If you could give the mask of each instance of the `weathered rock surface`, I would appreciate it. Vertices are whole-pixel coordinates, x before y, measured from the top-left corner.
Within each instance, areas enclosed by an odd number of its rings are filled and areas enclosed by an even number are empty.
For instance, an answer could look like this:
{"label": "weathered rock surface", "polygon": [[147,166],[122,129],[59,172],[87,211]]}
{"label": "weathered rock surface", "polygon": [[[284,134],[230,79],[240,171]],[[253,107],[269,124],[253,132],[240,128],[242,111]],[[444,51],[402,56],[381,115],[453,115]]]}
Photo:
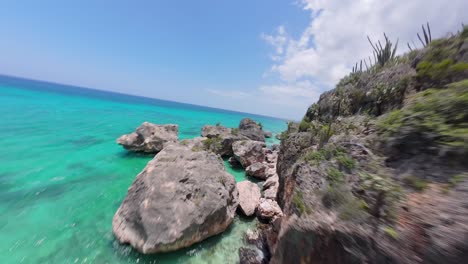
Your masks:
{"label": "weathered rock surface", "polygon": [[247,167],[246,170],[245,169],[247,175],[251,176],[264,180],[267,178],[267,171],[269,167],[268,166],[266,163],[255,162]]}
{"label": "weathered rock surface", "polygon": [[265,141],[265,137],[264,132],[259,124],[253,120],[249,118],[245,118],[243,119],[242,119],[239,125],[239,133],[244,136],[252,140],[264,142]]}
{"label": "weathered rock surface", "polygon": [[156,153],[160,151],[164,148],[166,144],[171,143],[177,142],[178,138],[178,125],[171,124],[163,125],[158,125],[147,122],[145,122],[137,128],[135,132],[125,135],[123,135],[117,139],[117,143],[121,145],[126,149],[131,151],[149,153]]}
{"label": "weathered rock surface", "polygon": [[208,138],[204,143],[205,148],[223,156],[232,156],[233,154],[232,146],[233,142],[247,138],[235,132],[231,128],[227,128],[223,126],[219,125],[213,126],[207,125],[202,128],[201,136]]}
{"label": "weathered rock surface", "polygon": [[232,133],[230,128],[229,128],[219,125],[211,126],[213,125],[206,125],[202,128],[201,135],[202,137],[206,137],[210,138],[227,135]]}
{"label": "weathered rock surface", "polygon": [[241,164],[245,169],[252,164],[258,162],[263,162],[265,159],[265,155],[262,149],[265,147],[265,143],[257,141],[249,140],[241,140],[233,143],[232,147],[234,156]]}
{"label": "weathered rock surface", "polygon": [[255,183],[248,181],[237,182],[237,187],[239,194],[239,205],[238,209],[246,216],[252,216],[255,212],[261,196],[260,189]]}
{"label": "weathered rock surface", "polygon": [[282,211],[276,201],[269,199],[261,198],[259,204],[257,208],[257,215],[260,219],[268,221],[272,221],[282,216]]}
{"label": "weathered rock surface", "polygon": [[239,258],[240,264],[260,264],[267,263],[262,261],[263,259],[259,250],[251,248],[243,247],[242,246],[239,250]]}
{"label": "weathered rock surface", "polygon": [[233,220],[238,203],[238,193],[233,176],[226,172],[223,163],[215,153],[204,151],[194,151],[190,148],[181,144],[169,144],[149,162],[142,172],[138,175],[128,190],[127,195],[113,218],[113,231],[117,239],[123,243],[128,243],[142,253],[151,253],[171,251],[186,247],[222,232],[230,225]]}

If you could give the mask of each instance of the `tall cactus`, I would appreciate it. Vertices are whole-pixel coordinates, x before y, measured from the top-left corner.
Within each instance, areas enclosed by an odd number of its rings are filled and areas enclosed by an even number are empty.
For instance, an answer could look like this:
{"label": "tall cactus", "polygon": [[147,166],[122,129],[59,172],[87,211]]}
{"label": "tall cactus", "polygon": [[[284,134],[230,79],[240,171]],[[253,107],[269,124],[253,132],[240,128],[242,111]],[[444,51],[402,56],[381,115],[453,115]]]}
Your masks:
{"label": "tall cactus", "polygon": [[417,35],[419,39],[423,46],[424,47],[428,46],[431,43],[432,39],[429,23],[427,21],[427,32],[426,29],[423,24],[422,27],[424,39],[424,42],[423,40],[419,34],[418,32]]}
{"label": "tall cactus", "polygon": [[372,42],[369,36],[367,36],[368,40],[372,47],[374,51],[374,55],[377,63],[381,66],[383,66],[394,59],[395,57],[398,44],[398,38],[393,49],[392,48],[393,44],[386,35],[384,32],[385,44],[383,47],[380,41],[379,41],[374,44]]}

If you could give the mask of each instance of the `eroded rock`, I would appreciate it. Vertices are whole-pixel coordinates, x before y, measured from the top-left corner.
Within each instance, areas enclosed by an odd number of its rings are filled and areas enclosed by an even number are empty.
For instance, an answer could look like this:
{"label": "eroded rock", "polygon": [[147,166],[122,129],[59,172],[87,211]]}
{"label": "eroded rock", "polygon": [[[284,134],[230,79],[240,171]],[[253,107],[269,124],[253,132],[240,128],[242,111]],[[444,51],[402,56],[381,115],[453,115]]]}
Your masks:
{"label": "eroded rock", "polygon": [[123,135],[117,139],[117,143],[121,145],[126,149],[131,151],[149,153],[156,153],[160,151],[169,143],[174,143],[178,141],[178,125],[170,124],[162,125],[158,125],[147,122],[145,122],[137,128],[135,132],[125,135]]}
{"label": "eroded rock", "polygon": [[190,148],[181,144],[169,144],[148,163],[129,188],[127,195],[113,218],[113,231],[117,239],[123,243],[128,243],[142,253],[151,253],[171,251],[186,247],[222,232],[230,225],[233,220],[238,203],[238,193],[233,176],[226,171],[223,163],[219,156],[211,152],[203,151],[194,151]]}
{"label": "eroded rock", "polygon": [[258,204],[261,196],[260,189],[255,183],[248,181],[237,182],[237,187],[239,194],[239,207],[238,207],[241,212],[247,216],[250,216],[254,214]]}

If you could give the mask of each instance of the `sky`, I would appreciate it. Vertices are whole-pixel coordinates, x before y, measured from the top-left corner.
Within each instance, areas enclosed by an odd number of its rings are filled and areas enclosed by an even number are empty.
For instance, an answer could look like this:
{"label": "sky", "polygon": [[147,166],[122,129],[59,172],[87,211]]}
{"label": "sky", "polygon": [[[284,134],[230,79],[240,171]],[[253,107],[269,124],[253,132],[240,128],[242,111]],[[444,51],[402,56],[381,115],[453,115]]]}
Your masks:
{"label": "sky", "polygon": [[248,0],[226,1],[213,0],[185,1],[178,0],[164,1],[82,0],[78,1],[38,0],[0,0],[0,74],[54,82],[220,108],[297,120],[301,119],[309,105],[318,100],[321,93],[334,87],[338,80],[348,74],[355,62],[372,54],[372,49],[366,39],[367,34],[374,40],[383,39],[383,31],[393,40],[399,39],[399,53],[406,52],[406,42],[418,44],[416,33],[420,31],[421,23],[430,22],[433,39],[461,29],[461,22],[468,24],[468,1],[464,0],[275,0]]}

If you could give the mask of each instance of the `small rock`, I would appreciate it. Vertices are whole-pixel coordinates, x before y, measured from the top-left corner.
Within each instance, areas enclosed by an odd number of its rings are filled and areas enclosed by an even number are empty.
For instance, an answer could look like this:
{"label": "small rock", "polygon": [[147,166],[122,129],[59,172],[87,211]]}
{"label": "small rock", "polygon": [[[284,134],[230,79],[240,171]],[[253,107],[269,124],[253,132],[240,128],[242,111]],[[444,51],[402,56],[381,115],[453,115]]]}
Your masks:
{"label": "small rock", "polygon": [[269,199],[261,198],[259,204],[257,208],[257,216],[262,220],[271,221],[277,218],[283,216],[282,211],[276,201]]}

